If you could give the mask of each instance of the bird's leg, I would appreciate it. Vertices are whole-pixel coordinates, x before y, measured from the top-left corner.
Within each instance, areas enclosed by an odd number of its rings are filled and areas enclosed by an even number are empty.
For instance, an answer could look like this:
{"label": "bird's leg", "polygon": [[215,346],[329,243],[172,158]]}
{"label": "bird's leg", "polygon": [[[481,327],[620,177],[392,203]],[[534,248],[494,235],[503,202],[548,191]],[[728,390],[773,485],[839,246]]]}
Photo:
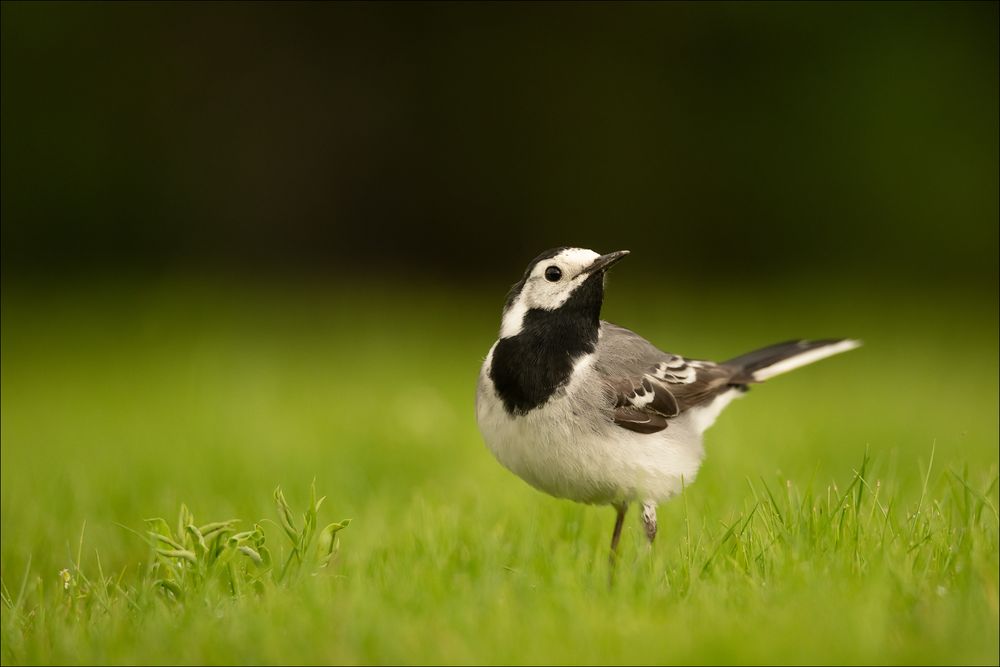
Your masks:
{"label": "bird's leg", "polygon": [[618,556],[618,546],[620,539],[626,512],[628,507],[627,503],[623,502],[614,505],[617,514],[611,542],[611,548],[609,561],[611,569],[612,577]]}
{"label": "bird's leg", "polygon": [[657,507],[655,502],[651,501],[647,501],[642,504],[641,520],[651,548],[657,533]]}

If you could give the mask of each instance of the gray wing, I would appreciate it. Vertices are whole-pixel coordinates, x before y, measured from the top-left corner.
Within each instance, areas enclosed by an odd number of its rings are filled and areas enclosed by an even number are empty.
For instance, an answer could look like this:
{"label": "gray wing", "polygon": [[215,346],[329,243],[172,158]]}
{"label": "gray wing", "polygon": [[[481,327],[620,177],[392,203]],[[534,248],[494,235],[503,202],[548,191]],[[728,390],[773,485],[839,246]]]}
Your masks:
{"label": "gray wing", "polygon": [[688,359],[661,351],[640,336],[629,330],[603,321],[597,349],[596,369],[604,379],[611,403],[615,424],[638,433],[654,433],[667,428],[669,420],[689,409],[706,402],[730,388],[735,372],[733,368],[706,361]]}

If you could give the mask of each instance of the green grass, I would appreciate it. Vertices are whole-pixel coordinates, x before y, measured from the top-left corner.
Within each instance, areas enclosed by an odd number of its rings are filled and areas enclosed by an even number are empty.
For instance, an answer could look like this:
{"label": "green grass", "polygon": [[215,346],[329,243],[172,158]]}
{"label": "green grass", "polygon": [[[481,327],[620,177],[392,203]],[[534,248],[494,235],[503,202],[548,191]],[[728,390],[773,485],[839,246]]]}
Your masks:
{"label": "green grass", "polygon": [[[477,435],[472,406],[477,368],[495,334],[504,285],[483,293],[415,285],[403,296],[373,284],[353,291],[324,283],[252,284],[202,280],[4,288],[2,310],[2,466],[2,663],[292,663],[351,662],[604,663],[998,663],[998,371],[996,294],[957,296],[958,291],[803,285],[756,286],[741,293],[693,286],[656,313],[642,307],[649,284],[625,276],[612,284],[605,315],[673,351],[719,359],[788,337],[849,335],[865,339],[865,347],[755,388],[726,412],[707,436],[708,457],[696,482],[661,510],[657,548],[647,553],[635,513],[629,514],[616,586],[607,587],[607,551],[614,511],[551,499],[529,488],[494,461]],[[300,531],[312,481],[326,500],[314,522],[312,557],[322,524],[352,518],[329,565],[312,560],[295,576],[278,576],[293,547],[274,504],[273,489],[282,485]],[[200,552],[186,526],[239,517],[240,546],[268,546],[272,566],[212,544]],[[144,518],[167,517],[172,540],[195,553],[196,560],[154,553]],[[183,502],[197,521],[174,521]],[[182,599],[160,583],[175,581]]]}

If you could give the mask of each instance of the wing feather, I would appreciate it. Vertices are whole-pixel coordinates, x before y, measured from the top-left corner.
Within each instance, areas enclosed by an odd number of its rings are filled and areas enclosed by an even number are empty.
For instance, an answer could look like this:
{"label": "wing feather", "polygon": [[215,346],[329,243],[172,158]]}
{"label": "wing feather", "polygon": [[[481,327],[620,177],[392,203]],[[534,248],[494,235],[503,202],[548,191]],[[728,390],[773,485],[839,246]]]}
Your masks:
{"label": "wing feather", "polygon": [[669,421],[686,411],[707,401],[732,387],[733,369],[707,361],[691,360],[661,351],[644,339],[629,330],[602,322],[602,333],[598,348],[598,366],[611,391],[614,422],[623,428],[645,434],[661,431],[668,427]]}

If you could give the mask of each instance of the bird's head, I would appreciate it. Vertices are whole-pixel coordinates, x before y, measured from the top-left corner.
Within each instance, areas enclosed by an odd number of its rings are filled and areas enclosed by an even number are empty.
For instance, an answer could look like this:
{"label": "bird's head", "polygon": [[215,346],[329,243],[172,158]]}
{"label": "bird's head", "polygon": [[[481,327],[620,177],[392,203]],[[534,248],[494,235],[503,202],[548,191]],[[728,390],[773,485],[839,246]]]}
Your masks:
{"label": "bird's head", "polygon": [[540,311],[553,314],[564,313],[567,317],[582,316],[598,320],[603,298],[605,271],[630,253],[626,250],[601,255],[589,249],[560,247],[545,251],[530,262],[522,278],[509,291],[504,308],[500,336],[504,338],[515,336],[521,332],[529,313]]}

